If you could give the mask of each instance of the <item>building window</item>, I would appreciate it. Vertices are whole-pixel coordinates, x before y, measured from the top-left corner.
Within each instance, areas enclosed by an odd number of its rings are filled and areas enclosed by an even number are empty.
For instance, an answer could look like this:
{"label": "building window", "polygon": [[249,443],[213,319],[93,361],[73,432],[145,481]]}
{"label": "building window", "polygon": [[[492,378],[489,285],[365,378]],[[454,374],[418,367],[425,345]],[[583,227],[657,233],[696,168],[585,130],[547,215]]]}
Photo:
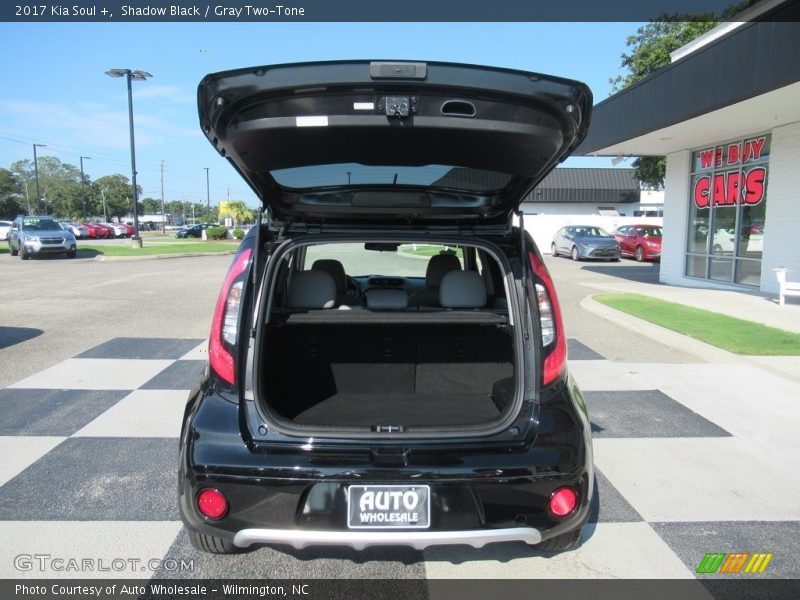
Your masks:
{"label": "building window", "polygon": [[770,144],[770,135],[763,135],[733,141],[693,152],[690,182],[690,204],[685,275],[755,287],[760,286],[761,264],[767,196],[767,181]]}

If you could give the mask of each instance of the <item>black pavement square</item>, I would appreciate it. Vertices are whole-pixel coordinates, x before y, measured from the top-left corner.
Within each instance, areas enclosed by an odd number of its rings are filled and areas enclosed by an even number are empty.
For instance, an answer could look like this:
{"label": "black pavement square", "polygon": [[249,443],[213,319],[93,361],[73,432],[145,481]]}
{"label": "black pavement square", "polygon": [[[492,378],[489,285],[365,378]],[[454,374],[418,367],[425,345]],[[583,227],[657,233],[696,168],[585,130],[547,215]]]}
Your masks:
{"label": "black pavement square", "polygon": [[624,497],[603,474],[600,470],[595,467],[595,485],[592,502],[592,506],[589,518],[589,522],[640,522],[644,521],[640,514],[630,505]]}
{"label": "black pavement square", "polygon": [[166,390],[177,389],[183,389],[190,390],[202,373],[207,361],[199,360],[179,360],[174,363],[159,373],[140,387],[140,389],[162,389]]}
{"label": "black pavement square", "polygon": [[659,390],[642,390],[638,391],[596,391],[584,392],[592,425],[593,438],[693,437],[724,437],[731,436],[728,432],[674,400]]}
{"label": "black pavement square", "polygon": [[204,340],[200,339],[149,338],[121,337],[112,339],[78,355],[77,358],[135,359],[178,359],[199,345]]}
{"label": "black pavement square", "polygon": [[596,352],[576,339],[572,338],[568,338],[568,356],[569,360],[603,360],[605,357]]}
{"label": "black pavement square", "polygon": [[70,436],[118,402],[130,392],[123,390],[64,390],[42,389],[12,389],[0,389],[0,435],[9,436]]}
{"label": "black pavement square", "polygon": [[800,575],[800,522],[795,521],[783,522],[761,521],[721,521],[719,522],[657,522],[649,524],[684,563],[691,572],[695,573],[706,553],[770,553],[774,554],[763,573],[755,574],[732,573],[698,574],[697,577],[708,578],[733,577],[742,580],[757,578],[776,578],[797,579]]}
{"label": "black pavement square", "polygon": [[145,521],[179,520],[176,502],[177,440],[157,438],[69,438],[0,488],[0,520],[59,520],[88,521],[93,520]]}
{"label": "black pavement square", "polygon": [[252,551],[233,555],[213,555],[194,549],[190,544],[188,531],[184,528],[164,557],[163,563],[171,564],[167,559],[193,561],[194,569],[190,572],[163,569],[153,574],[153,578],[178,578],[271,579],[296,578],[300,572],[306,579],[419,579],[425,577],[424,561],[422,553],[406,547],[376,547],[358,551],[342,547],[318,547],[296,550],[288,546],[254,546]]}

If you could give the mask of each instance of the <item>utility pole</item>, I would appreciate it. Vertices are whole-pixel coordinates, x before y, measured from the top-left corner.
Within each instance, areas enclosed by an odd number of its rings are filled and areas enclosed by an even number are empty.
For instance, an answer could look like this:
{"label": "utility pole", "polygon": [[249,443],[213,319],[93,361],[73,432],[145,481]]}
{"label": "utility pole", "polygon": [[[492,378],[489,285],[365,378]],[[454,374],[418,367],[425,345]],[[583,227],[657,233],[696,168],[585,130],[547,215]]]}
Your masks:
{"label": "utility pole", "polygon": [[210,197],[209,176],[209,168],[205,168],[206,172],[207,186],[207,215],[210,215]]}
{"label": "utility pole", "polygon": [[28,182],[26,181],[24,182],[25,186],[28,214],[31,214],[30,196],[29,195]]}
{"label": "utility pole", "polygon": [[38,168],[37,147],[47,147],[43,144],[38,144],[34,143],[33,146],[35,177],[37,197],[37,210],[41,210],[41,196],[39,183]]}
{"label": "utility pole", "polygon": [[99,188],[101,189],[101,194],[103,205],[104,218],[104,222],[108,222],[107,211],[106,206],[106,202],[104,190],[103,188]]}
{"label": "utility pole", "polygon": [[81,184],[82,182],[82,194],[83,216],[83,221],[86,222],[86,201],[85,184],[85,180],[83,164],[83,159],[90,159],[92,157],[80,156]]}
{"label": "utility pole", "polygon": [[164,161],[162,158],[161,163],[161,190],[162,222],[162,235],[165,235],[165,227],[166,215],[165,211],[164,190]]}

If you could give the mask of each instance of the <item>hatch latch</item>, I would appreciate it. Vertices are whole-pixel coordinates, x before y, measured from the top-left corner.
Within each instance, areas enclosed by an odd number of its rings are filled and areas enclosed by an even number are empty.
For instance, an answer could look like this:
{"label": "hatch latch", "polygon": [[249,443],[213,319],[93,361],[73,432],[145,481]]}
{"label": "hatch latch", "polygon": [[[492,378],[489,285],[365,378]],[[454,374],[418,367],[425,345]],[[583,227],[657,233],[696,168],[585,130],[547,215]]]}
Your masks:
{"label": "hatch latch", "polygon": [[378,110],[384,111],[387,116],[404,118],[416,113],[419,100],[417,96],[387,96],[379,100],[378,105]]}

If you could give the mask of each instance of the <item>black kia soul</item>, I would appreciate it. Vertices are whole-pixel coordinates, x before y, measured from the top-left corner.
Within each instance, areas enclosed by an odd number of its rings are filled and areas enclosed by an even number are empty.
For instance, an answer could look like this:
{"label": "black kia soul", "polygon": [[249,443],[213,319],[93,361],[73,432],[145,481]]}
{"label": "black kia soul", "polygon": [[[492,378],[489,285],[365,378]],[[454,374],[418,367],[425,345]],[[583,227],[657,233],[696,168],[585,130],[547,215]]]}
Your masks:
{"label": "black kia soul", "polygon": [[591,107],[591,91],[582,83],[526,72],[446,63],[349,61],[268,66],[207,75],[198,88],[200,121],[207,138],[259,195],[268,218],[246,236],[227,274],[213,317],[208,368],[188,400],[180,443],[179,505],[195,547],[224,554],[260,544],[427,547],[434,545],[521,541],[543,550],[563,550],[576,544],[588,516],[594,486],[590,426],[582,395],[567,373],[565,332],[553,283],[530,236],[512,222],[522,200],[586,135]]}

